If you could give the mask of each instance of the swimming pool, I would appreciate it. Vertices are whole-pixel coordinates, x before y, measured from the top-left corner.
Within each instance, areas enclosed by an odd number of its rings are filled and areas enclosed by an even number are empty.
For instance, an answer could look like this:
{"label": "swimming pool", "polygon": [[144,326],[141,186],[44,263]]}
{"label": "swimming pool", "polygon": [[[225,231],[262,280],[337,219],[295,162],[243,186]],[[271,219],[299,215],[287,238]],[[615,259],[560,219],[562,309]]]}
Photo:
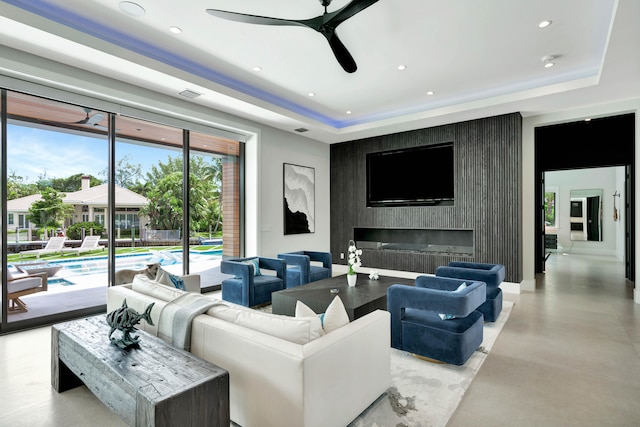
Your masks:
{"label": "swimming pool", "polygon": [[[147,264],[158,263],[163,266],[182,264],[183,250],[177,250],[173,251],[152,251],[145,253],[115,255],[115,270],[128,269],[140,270],[146,268]],[[57,276],[63,279],[67,279],[77,276],[93,274],[107,273],[109,260],[107,256],[101,256],[97,257],[91,257],[51,261],[50,264],[57,264],[64,267],[58,272]],[[189,251],[189,258],[190,262],[205,262],[211,260],[219,260],[222,256],[222,249],[206,251]]]}

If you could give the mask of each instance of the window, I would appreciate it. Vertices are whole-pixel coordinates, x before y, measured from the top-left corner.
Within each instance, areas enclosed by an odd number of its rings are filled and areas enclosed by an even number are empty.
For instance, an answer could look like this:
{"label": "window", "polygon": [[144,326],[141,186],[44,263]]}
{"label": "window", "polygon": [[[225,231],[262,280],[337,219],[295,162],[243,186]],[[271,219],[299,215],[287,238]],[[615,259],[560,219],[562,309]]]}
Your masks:
{"label": "window", "polygon": [[13,213],[9,213],[8,216],[8,225],[13,225],[14,223],[14,215]]}

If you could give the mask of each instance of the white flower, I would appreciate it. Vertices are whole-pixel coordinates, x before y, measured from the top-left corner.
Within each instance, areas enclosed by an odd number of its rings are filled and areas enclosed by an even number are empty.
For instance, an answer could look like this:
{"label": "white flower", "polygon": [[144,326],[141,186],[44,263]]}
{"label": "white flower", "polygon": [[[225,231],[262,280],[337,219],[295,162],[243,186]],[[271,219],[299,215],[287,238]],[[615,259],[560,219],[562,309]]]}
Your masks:
{"label": "white flower", "polygon": [[362,265],[360,257],[362,254],[362,250],[356,248],[355,242],[351,240],[348,247],[348,261],[349,269],[348,274],[351,275],[356,274],[355,269],[361,267]]}

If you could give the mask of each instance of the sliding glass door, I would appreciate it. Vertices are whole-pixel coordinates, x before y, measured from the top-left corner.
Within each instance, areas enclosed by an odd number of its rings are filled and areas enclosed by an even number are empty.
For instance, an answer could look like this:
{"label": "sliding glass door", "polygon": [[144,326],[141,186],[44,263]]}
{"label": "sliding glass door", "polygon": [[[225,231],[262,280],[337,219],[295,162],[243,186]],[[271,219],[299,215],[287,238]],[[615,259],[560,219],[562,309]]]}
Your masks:
{"label": "sliding glass door", "polygon": [[80,316],[101,313],[106,310],[106,287],[111,284],[131,283],[133,273],[145,272],[152,263],[172,274],[196,273],[201,275],[202,290],[210,290],[220,283],[219,262],[223,255],[240,256],[241,229],[240,142],[198,130],[177,126],[174,119],[171,124],[123,115],[11,91],[3,91],[2,116],[2,266],[2,321],[0,331],[10,331]]}
{"label": "sliding glass door", "polygon": [[27,325],[39,317],[59,315],[105,304],[104,289],[107,284],[107,275],[96,275],[87,264],[106,254],[102,249],[84,251],[82,247],[84,236],[95,235],[102,237],[103,229],[89,222],[86,213],[101,199],[106,207],[107,191],[99,176],[108,168],[107,155],[108,143],[106,128],[108,113],[100,111],[9,91],[6,95],[6,180],[3,192],[6,197],[6,238],[3,242],[3,249],[6,254],[6,303],[2,305],[7,314],[7,323],[24,321]]}

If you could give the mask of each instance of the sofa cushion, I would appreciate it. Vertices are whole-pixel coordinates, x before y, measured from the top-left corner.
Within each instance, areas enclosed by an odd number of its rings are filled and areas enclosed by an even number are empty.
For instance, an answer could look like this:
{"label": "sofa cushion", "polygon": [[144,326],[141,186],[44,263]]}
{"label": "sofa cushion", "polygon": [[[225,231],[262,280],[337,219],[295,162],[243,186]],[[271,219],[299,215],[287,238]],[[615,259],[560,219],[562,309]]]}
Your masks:
{"label": "sofa cushion", "polygon": [[170,286],[164,285],[143,275],[135,275],[132,284],[132,290],[165,301],[171,301],[183,294],[185,292]]}
{"label": "sofa cushion", "polygon": [[297,344],[305,344],[321,336],[323,332],[320,319],[316,317],[295,318],[289,316],[272,314],[254,310],[249,308],[233,304],[225,303],[211,308],[207,312],[208,315],[254,330],[273,336],[281,338]]}
{"label": "sofa cushion", "polygon": [[14,293],[31,289],[37,288],[42,285],[42,278],[37,276],[29,276],[27,277],[8,281],[7,286],[7,293]]}

